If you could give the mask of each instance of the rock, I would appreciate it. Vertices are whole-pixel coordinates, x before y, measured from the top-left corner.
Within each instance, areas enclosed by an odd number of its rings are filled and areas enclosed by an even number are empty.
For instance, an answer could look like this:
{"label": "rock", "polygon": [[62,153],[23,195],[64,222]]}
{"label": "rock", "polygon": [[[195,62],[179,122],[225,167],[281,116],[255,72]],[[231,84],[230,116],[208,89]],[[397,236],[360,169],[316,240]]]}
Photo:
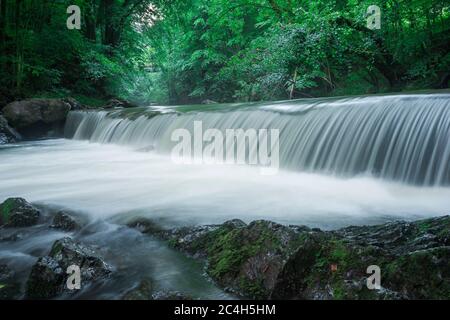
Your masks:
{"label": "rock", "polygon": [[138,106],[126,100],[118,99],[110,99],[103,107],[104,109],[119,108],[133,108]]}
{"label": "rock", "polygon": [[[450,299],[450,216],[411,222],[397,222],[374,226],[349,227],[334,231],[323,231],[302,226],[284,226],[268,221],[255,221],[246,226],[243,222],[235,221],[226,222],[222,225],[179,228],[156,233],[173,247],[195,257],[205,258],[207,262],[206,270],[213,280],[224,288],[246,297],[263,299]],[[370,275],[366,269],[372,265],[378,266],[381,271],[381,289],[368,289],[367,280]]]}
{"label": "rock", "polygon": [[66,272],[68,267],[72,265],[79,266],[81,271],[81,285],[82,287],[89,283],[103,279],[111,273],[111,267],[102,260],[92,248],[77,242],[69,238],[64,238],[55,242],[48,256],[41,257],[32,268],[27,284],[26,297],[33,299],[46,299],[55,297],[65,291],[70,292],[66,287],[66,283],[67,277]]}
{"label": "rock", "polygon": [[75,99],[71,97],[67,97],[60,100],[70,105],[71,109],[69,110],[74,111],[81,110],[85,110],[89,109],[89,107],[79,102]]}
{"label": "rock", "polygon": [[259,299],[267,298],[273,289],[278,275],[291,251],[295,249],[298,234],[293,228],[287,227],[268,221],[255,221],[248,225],[237,219],[226,222],[222,225],[178,228],[158,235],[162,238],[168,240],[171,246],[197,257],[206,257],[208,261],[207,272],[217,283],[229,290],[247,297]]}
{"label": "rock", "polygon": [[161,291],[153,292],[153,287],[152,283],[150,279],[143,279],[137,286],[126,293],[122,296],[122,300],[192,300],[192,297],[176,291]]}
{"label": "rock", "polygon": [[[405,222],[397,222],[374,226],[350,227],[335,231],[318,233],[305,236],[295,255],[290,258],[279,278],[271,297],[275,298],[328,299],[448,299],[450,295],[450,279],[448,235],[450,224],[450,217],[446,217],[429,219],[411,223]],[[369,290],[366,284],[368,276],[367,269],[371,265],[379,266],[381,271],[381,290]]]}
{"label": "rock", "polygon": [[141,217],[138,217],[127,224],[128,227],[136,229],[143,233],[147,233],[155,235],[157,235],[165,231],[164,230],[164,229],[160,227],[160,226],[149,219]]}
{"label": "rock", "polygon": [[53,219],[53,221],[51,227],[57,229],[61,229],[65,231],[72,231],[80,228],[80,224],[74,218],[64,211],[60,211],[58,212],[57,212]]}
{"label": "rock", "polygon": [[0,265],[0,300],[10,300],[17,299],[21,296],[20,287],[20,283],[15,280],[15,272],[6,265]]}
{"label": "rock", "polygon": [[0,116],[0,145],[2,144],[13,143],[21,140],[21,137],[19,133],[9,126],[7,121],[1,114]]}
{"label": "rock", "polygon": [[193,298],[189,296],[179,292],[175,291],[161,291],[152,295],[152,300],[180,300],[178,301],[185,300],[193,300]]}
{"label": "rock", "polygon": [[17,130],[22,135],[27,138],[37,138],[51,136],[55,136],[62,131],[66,117],[71,108],[70,104],[58,99],[27,99],[29,100],[16,101],[6,105],[3,109],[3,113],[9,124]]}
{"label": "rock", "polygon": [[148,279],[143,279],[138,285],[138,286],[129,291],[123,295],[122,300],[152,300],[153,287],[151,281]]}
{"label": "rock", "polygon": [[40,215],[40,211],[38,210],[24,199],[22,198],[9,198],[3,202],[0,206],[0,225],[8,228],[15,227],[26,227],[31,226],[37,224]]}
{"label": "rock", "polygon": [[9,88],[0,87],[0,111],[9,103],[13,102],[14,101],[23,99],[24,97],[23,93],[20,93],[20,92],[13,89]]}

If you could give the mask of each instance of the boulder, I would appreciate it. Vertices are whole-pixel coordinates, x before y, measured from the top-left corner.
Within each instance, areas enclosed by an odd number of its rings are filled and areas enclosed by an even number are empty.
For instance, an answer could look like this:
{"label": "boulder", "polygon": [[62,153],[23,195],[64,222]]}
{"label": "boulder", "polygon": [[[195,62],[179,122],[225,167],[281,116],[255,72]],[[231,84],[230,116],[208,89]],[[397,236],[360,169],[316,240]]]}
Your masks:
{"label": "boulder", "polygon": [[100,280],[108,276],[111,272],[111,267],[103,261],[95,251],[90,247],[74,241],[70,238],[64,238],[54,243],[48,256],[41,257],[32,268],[27,284],[26,297],[33,299],[46,299],[55,297],[64,292],[72,292],[67,289],[66,284],[68,275],[66,273],[68,266],[75,265],[81,268],[81,288],[92,282]]}
{"label": "boulder", "polygon": [[144,279],[134,288],[127,292],[123,295],[122,300],[152,300],[153,289],[152,282],[148,279]]}
{"label": "boulder", "polygon": [[151,220],[146,218],[140,217],[134,219],[128,223],[127,224],[128,227],[136,229],[141,232],[143,233],[147,233],[155,235],[166,231],[157,224]]}
{"label": "boulder", "polygon": [[158,233],[156,235],[168,241],[171,246],[195,257],[200,257],[208,259],[207,273],[221,286],[232,292],[249,298],[262,299],[269,297],[275,285],[277,277],[284,265],[285,261],[296,247],[298,233],[295,228],[288,227],[269,221],[255,221],[248,225],[236,218],[221,225],[185,227]]}
{"label": "boulder", "polygon": [[[262,299],[450,299],[450,216],[411,222],[397,222],[374,226],[349,227],[334,231],[323,231],[302,226],[285,226],[268,221],[255,221],[247,225],[237,220],[214,226],[188,227],[156,232],[156,236],[168,241],[169,245],[192,256],[207,259],[206,270],[213,280],[226,289],[245,297]],[[381,273],[381,288],[371,289],[367,286],[368,266],[379,266]]]}
{"label": "boulder", "polygon": [[129,101],[120,99],[110,99],[103,107],[104,109],[121,108],[133,108],[138,106],[134,104]]}
{"label": "boulder", "polygon": [[0,206],[0,225],[9,228],[26,227],[31,226],[37,224],[40,215],[40,211],[33,206],[24,199],[22,198],[9,198],[3,202]]}
{"label": "boulder", "polygon": [[9,124],[13,127],[26,138],[37,138],[51,136],[56,136],[62,132],[66,117],[71,108],[71,105],[59,99],[27,99],[29,100],[16,101],[6,105],[3,109],[3,113]]}
{"label": "boulder", "polygon": [[81,103],[75,99],[71,97],[67,97],[60,100],[70,105],[71,109],[69,110],[73,111],[80,110],[85,110],[89,109],[89,107]]}
{"label": "boulder", "polygon": [[[373,226],[348,227],[340,230],[302,235],[303,239],[295,254],[291,257],[278,277],[276,285],[270,298],[330,299],[448,299],[450,295],[450,269],[449,265],[450,249],[448,245],[448,238],[450,223],[450,217],[428,219],[414,222],[396,222]],[[381,287],[377,289],[368,289],[367,280],[370,275],[367,268],[373,265],[378,266],[381,272]]]}
{"label": "boulder", "polygon": [[0,145],[2,144],[13,143],[21,140],[21,136],[20,135],[17,131],[10,127],[6,119],[0,114]]}
{"label": "boulder", "polygon": [[127,292],[122,296],[122,300],[192,300],[192,297],[177,291],[169,291],[165,290],[161,291],[153,292],[153,287],[152,283],[150,279],[144,279],[134,288]]}
{"label": "boulder", "polygon": [[53,219],[53,221],[51,227],[56,229],[60,229],[66,231],[72,231],[80,228],[80,225],[75,218],[74,218],[68,213],[64,211],[60,211],[58,212],[57,212]]}
{"label": "boulder", "polygon": [[0,265],[0,300],[11,300],[19,298],[21,294],[20,289],[20,284],[15,278],[15,272],[6,265]]}
{"label": "boulder", "polygon": [[193,300],[193,298],[192,297],[180,292],[176,291],[161,291],[154,293],[152,296],[152,300],[179,300],[177,301],[186,300]]}

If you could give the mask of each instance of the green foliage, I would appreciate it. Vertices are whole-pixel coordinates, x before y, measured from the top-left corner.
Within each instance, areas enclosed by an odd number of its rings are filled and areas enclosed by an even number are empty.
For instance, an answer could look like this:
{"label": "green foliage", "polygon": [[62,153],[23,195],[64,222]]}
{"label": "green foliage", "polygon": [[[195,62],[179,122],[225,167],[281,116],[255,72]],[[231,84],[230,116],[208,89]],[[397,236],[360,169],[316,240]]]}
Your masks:
{"label": "green foliage", "polygon": [[[162,71],[160,86],[168,88],[169,101],[174,103],[197,102],[207,99],[222,101],[248,101],[331,95],[374,93],[406,89],[436,87],[449,68],[448,37],[449,6],[443,1],[360,1],[356,0],[338,1],[329,0],[313,1],[289,0],[259,1],[190,0],[183,4],[161,6],[164,18],[146,31],[156,51],[153,61]],[[372,4],[378,4],[382,10],[382,30],[370,30],[366,28],[365,11]]]}
{"label": "green foliage", "polygon": [[[317,1],[295,0],[93,0],[60,1],[3,0],[0,11],[0,85],[8,91],[31,95],[41,92],[66,92],[74,96],[78,94],[103,99],[114,96],[144,103],[198,103],[207,99],[221,102],[266,100],[335,95],[375,93],[410,89],[448,87],[450,64],[448,27],[450,15],[448,1],[440,0],[323,0]],[[368,6],[377,4],[382,10],[381,30],[370,30],[366,28],[365,14]],[[80,5],[82,12],[82,30],[66,29],[67,7],[71,4]]]}

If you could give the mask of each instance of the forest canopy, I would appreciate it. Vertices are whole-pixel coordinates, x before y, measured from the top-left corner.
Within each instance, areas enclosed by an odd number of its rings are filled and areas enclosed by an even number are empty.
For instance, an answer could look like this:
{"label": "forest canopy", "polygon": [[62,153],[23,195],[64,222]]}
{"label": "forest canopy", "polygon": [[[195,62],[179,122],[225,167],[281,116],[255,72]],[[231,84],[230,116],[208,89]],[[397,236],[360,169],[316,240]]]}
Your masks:
{"label": "forest canopy", "polygon": [[[448,87],[450,66],[449,44],[450,6],[447,0],[154,0],[0,0],[0,94],[9,97],[26,96],[74,96],[94,103],[98,100],[117,97],[143,103],[184,104],[213,100],[219,102],[270,100],[325,96],[377,93],[422,89]],[[72,4],[81,8],[81,30],[70,30],[66,27],[67,9]],[[381,29],[367,29],[367,9],[371,4],[381,8]]]}

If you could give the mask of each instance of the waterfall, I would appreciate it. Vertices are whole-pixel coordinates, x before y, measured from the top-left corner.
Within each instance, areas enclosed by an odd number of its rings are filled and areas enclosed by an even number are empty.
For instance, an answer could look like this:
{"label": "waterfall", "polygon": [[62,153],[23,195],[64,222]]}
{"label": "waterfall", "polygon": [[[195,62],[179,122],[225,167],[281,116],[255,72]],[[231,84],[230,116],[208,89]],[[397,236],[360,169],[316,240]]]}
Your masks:
{"label": "waterfall", "polygon": [[65,130],[66,137],[101,143],[108,143],[131,146],[137,149],[154,150],[161,153],[169,153],[174,144],[171,140],[171,134],[175,129],[184,128],[192,132],[194,121],[202,121],[204,129],[215,128],[224,131],[228,129],[280,129],[280,164],[283,169],[307,172],[317,172],[345,177],[351,177],[357,175],[367,175],[417,185],[438,186],[450,186],[450,94],[376,96],[338,99],[314,99],[269,103],[241,105],[226,105],[218,107],[173,107],[172,111],[156,114],[153,108],[131,111],[74,111],[69,114]]}

